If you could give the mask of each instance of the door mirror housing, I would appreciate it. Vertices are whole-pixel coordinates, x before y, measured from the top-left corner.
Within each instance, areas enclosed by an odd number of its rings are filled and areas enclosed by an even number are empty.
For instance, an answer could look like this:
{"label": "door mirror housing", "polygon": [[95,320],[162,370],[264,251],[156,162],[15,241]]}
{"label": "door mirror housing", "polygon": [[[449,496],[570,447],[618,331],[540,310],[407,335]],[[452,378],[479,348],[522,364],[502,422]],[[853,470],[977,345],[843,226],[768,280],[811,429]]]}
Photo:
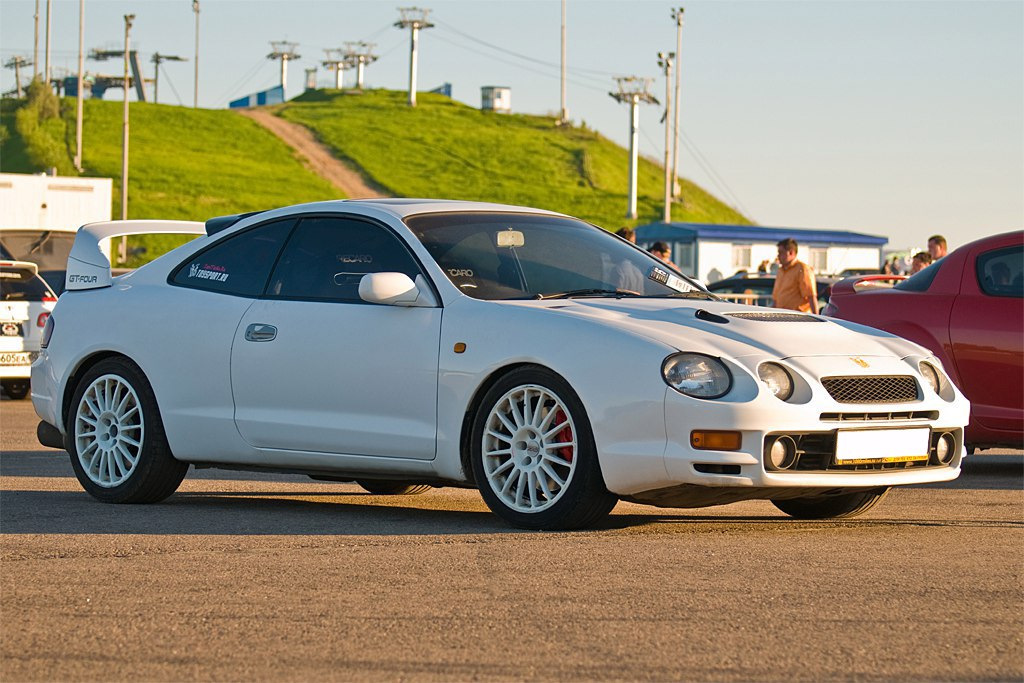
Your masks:
{"label": "door mirror housing", "polygon": [[358,291],[361,299],[369,303],[398,306],[413,307],[436,307],[437,303],[430,289],[422,275],[418,275],[415,282],[407,274],[396,272],[379,272],[366,274],[361,278]]}

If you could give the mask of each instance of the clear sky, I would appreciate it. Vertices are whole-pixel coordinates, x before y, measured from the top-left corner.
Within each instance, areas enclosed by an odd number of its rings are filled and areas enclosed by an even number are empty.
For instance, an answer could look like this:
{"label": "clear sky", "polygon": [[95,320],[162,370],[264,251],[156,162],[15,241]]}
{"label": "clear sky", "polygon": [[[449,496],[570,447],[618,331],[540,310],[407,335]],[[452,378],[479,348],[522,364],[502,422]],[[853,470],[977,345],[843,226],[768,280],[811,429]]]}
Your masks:
{"label": "clear sky", "polygon": [[[1024,1],[782,2],[685,1],[682,56],[682,172],[762,225],[845,229],[887,236],[892,248],[923,246],[929,234],[944,233],[953,247],[980,236],[1024,227]],[[376,43],[379,60],[365,70],[367,87],[407,88],[409,31],[394,28],[399,0],[200,0],[200,107],[225,107],[229,100],[278,84],[279,66],[266,59],[272,40],[296,41],[301,58],[289,68],[289,97],[301,92],[305,69],[320,65],[325,49],[360,40]],[[511,86],[514,112],[553,113],[559,111],[560,0],[451,1],[417,0],[418,6],[430,8],[435,27],[420,33],[419,89],[452,83],[454,98],[479,107],[481,85]],[[653,77],[652,93],[663,101],[665,85],[657,64],[657,52],[675,50],[673,3],[648,0],[568,0],[569,115],[624,145],[628,134],[628,109],[608,96],[614,74]],[[191,0],[86,0],[86,48],[117,49],[123,43],[123,14],[136,14],[132,35],[150,77],[152,52],[194,57],[194,17]],[[34,0],[0,0],[0,57],[32,56]],[[74,72],[78,43],[78,0],[53,0],[52,65]],[[193,63],[164,63],[159,94],[162,102],[192,104]],[[650,105],[641,110],[641,153],[660,161],[663,153],[662,107]],[[121,63],[86,61],[88,73],[118,73]],[[3,69],[0,89],[13,88],[14,70]],[[317,75],[322,86],[334,83],[322,66]],[[40,0],[41,26],[45,23],[46,0]]]}

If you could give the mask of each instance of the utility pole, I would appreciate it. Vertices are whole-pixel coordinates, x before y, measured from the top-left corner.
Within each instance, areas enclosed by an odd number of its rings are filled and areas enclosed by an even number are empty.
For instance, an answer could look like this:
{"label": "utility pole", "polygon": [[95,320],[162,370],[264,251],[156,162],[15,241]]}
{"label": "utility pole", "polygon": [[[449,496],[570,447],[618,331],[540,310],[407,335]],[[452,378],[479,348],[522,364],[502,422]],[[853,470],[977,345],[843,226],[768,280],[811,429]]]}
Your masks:
{"label": "utility pole", "polygon": [[47,0],[46,5],[46,21],[45,44],[45,57],[44,76],[47,87],[52,87],[50,82],[51,72],[51,64],[50,60],[51,54],[52,15],[52,0]]}
{"label": "utility pole", "polygon": [[180,62],[187,61],[187,59],[179,56],[175,56],[163,55],[158,52],[152,56],[151,60],[154,64],[155,77],[154,78],[154,103],[158,103],[158,85],[160,64],[165,61],[178,61]]}
{"label": "utility pole", "polygon": [[346,66],[350,68],[354,66],[356,69],[356,90],[362,90],[364,82],[364,67],[368,64],[372,63],[378,59],[377,55],[372,54],[372,50],[375,44],[359,41],[357,42],[346,42],[344,57],[347,63]]}
{"label": "utility pole", "polygon": [[567,104],[566,69],[567,60],[566,41],[566,0],[561,0],[561,105],[559,123],[563,125],[568,123],[569,119]]}
{"label": "utility pole", "polygon": [[[125,28],[124,51],[124,93],[123,116],[123,145],[121,191],[121,220],[127,220],[128,210],[128,180],[129,158],[129,105],[130,83],[129,63],[130,47],[130,31],[135,14],[124,15]],[[122,240],[120,251],[120,258],[122,262],[127,261],[127,247],[126,238]]]}
{"label": "utility pole", "polygon": [[666,80],[666,107],[664,120],[665,128],[664,173],[664,203],[663,222],[667,224],[671,222],[671,209],[673,182],[673,177],[671,171],[671,146],[670,142],[672,98],[671,92],[672,86],[672,70],[675,53],[658,52],[658,65],[663,68]]}
{"label": "utility pole", "polygon": [[195,15],[195,45],[194,68],[194,108],[198,108],[198,94],[199,72],[199,25],[200,5],[199,0],[192,0],[192,8]]}
{"label": "utility pole", "polygon": [[84,0],[79,0],[79,38],[76,107],[76,154],[74,160],[74,166],[80,173],[83,169],[83,122],[84,94],[83,90],[84,82]]}
{"label": "utility pole", "polygon": [[341,49],[324,49],[327,57],[321,64],[328,70],[333,70],[335,74],[335,88],[339,90],[342,89],[343,81],[343,71],[349,67],[348,62],[343,55]]}
{"label": "utility pole", "polygon": [[637,218],[637,176],[638,154],[639,116],[639,103],[659,104],[657,100],[648,92],[653,79],[631,76],[614,78],[618,84],[618,92],[610,92],[609,95],[621,103],[628,103],[630,107],[630,157],[628,209],[626,217],[633,219]]}
{"label": "utility pole", "polygon": [[418,38],[419,30],[435,26],[427,20],[430,10],[414,7],[399,8],[401,19],[393,25],[399,28],[411,28],[410,57],[410,68],[408,106],[416,106],[417,55],[418,49]]}
{"label": "utility pole", "polygon": [[317,67],[313,67],[304,69],[305,77],[305,90],[316,90],[316,81]]}
{"label": "utility pole", "polygon": [[672,18],[676,21],[677,33],[675,81],[674,102],[673,108],[674,112],[674,127],[672,172],[673,186],[673,197],[681,199],[681,187],[679,181],[679,146],[681,133],[679,120],[681,107],[680,96],[681,62],[681,42],[684,8],[680,7],[672,11]]}
{"label": "utility pole", "polygon": [[280,84],[283,92],[285,92],[287,87],[287,64],[289,60],[299,59],[301,56],[295,53],[297,43],[285,41],[271,41],[272,48],[272,52],[267,55],[267,59],[279,59],[281,62],[281,73]]}
{"label": "utility pole", "polygon": [[19,99],[23,97],[23,88],[22,90],[20,71],[21,67],[30,65],[32,63],[20,56],[14,56],[3,65],[7,68],[12,68],[15,70],[16,86],[16,94]]}
{"label": "utility pole", "polygon": [[39,11],[40,0],[35,0],[34,23],[34,42],[32,66],[33,66],[33,80],[34,82],[38,76],[39,50]]}

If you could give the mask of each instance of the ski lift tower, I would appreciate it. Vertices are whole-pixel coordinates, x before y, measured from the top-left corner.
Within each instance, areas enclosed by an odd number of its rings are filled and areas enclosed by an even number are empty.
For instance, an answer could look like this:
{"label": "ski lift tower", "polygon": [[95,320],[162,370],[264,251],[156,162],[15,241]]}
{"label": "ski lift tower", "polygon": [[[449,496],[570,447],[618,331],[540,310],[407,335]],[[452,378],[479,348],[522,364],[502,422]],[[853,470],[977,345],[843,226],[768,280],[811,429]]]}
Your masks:
{"label": "ski lift tower", "polygon": [[416,89],[418,42],[419,30],[433,27],[435,25],[427,20],[430,10],[416,7],[399,8],[401,19],[393,25],[399,28],[411,28],[410,57],[410,74],[408,102],[409,106],[416,106]]}
{"label": "ski lift tower", "polygon": [[339,90],[342,89],[343,81],[343,73],[345,69],[349,68],[349,64],[341,49],[325,49],[326,58],[321,63],[327,69],[335,73],[335,88]]}
{"label": "ski lift tower", "polygon": [[356,67],[356,90],[362,90],[364,81],[364,67],[368,64],[372,63],[378,59],[378,56],[371,53],[376,44],[360,41],[356,42],[346,42],[344,57],[349,68]]}
{"label": "ski lift tower", "polygon": [[657,100],[649,91],[654,79],[630,76],[614,78],[618,84],[618,91],[608,93],[611,97],[622,103],[628,103],[630,107],[630,157],[628,209],[626,217],[633,219],[637,218],[637,177],[638,157],[639,107],[640,102],[651,104],[660,104]]}
{"label": "ski lift tower", "polygon": [[285,41],[271,41],[272,51],[266,58],[272,60],[279,59],[281,62],[281,77],[280,82],[283,94],[287,88],[287,67],[288,61],[298,59],[302,57],[296,53],[297,43]]}

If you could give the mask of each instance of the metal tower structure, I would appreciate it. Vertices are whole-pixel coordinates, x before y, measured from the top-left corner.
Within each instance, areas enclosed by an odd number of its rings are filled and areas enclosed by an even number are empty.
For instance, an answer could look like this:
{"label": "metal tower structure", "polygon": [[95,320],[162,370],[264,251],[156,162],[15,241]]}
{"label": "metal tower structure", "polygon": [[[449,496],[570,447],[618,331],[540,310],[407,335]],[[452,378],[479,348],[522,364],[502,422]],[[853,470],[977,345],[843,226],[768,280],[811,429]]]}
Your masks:
{"label": "metal tower structure", "polygon": [[630,107],[630,156],[628,208],[626,218],[637,219],[637,177],[638,155],[639,115],[639,104],[642,102],[650,104],[660,104],[657,100],[649,91],[653,79],[633,76],[615,78],[618,85],[618,91],[608,93],[611,97],[621,103],[628,103]]}
{"label": "metal tower structure", "polygon": [[364,83],[364,70],[365,66],[374,62],[379,58],[372,53],[375,44],[361,41],[355,42],[345,42],[345,50],[344,57],[349,68],[356,67],[356,89],[362,90]]}
{"label": "metal tower structure", "polygon": [[305,90],[315,90],[317,82],[317,66],[304,69],[305,77]]}
{"label": "metal tower structure", "polygon": [[158,52],[152,56],[151,60],[154,64],[154,103],[158,103],[158,88],[160,64],[165,61],[176,61],[181,62],[188,61],[187,59],[179,56],[167,55],[163,55]]}
{"label": "metal tower structure", "polygon": [[673,197],[679,197],[681,193],[678,168],[680,135],[681,136],[679,119],[681,106],[680,99],[681,68],[679,63],[681,59],[681,44],[684,8],[680,7],[672,11],[671,15],[676,23],[677,31],[675,82],[674,99],[673,107],[674,113],[672,165]]}
{"label": "metal tower structure", "polygon": [[342,78],[344,70],[350,66],[341,49],[325,49],[324,52],[328,57],[320,63],[328,70],[334,71],[335,75],[335,89],[342,89],[343,82]]}
{"label": "metal tower structure", "polygon": [[15,70],[16,90],[16,94],[19,99],[23,97],[23,92],[21,78],[21,67],[32,65],[32,62],[20,56],[14,56],[3,65],[7,68],[12,68]]}
{"label": "metal tower structure", "polygon": [[271,41],[272,52],[267,55],[267,59],[275,60],[278,59],[281,61],[281,76],[280,83],[283,91],[287,91],[287,67],[288,61],[298,59],[302,57],[296,53],[297,43],[285,41]]}
{"label": "metal tower structure", "polygon": [[[133,85],[135,86],[137,97],[140,102],[146,102],[145,83],[138,60],[138,53],[134,50],[130,50],[127,54],[122,50],[107,50],[93,49],[90,53],[89,58],[96,61],[102,61],[117,57],[124,57],[126,65],[130,66],[131,76],[128,75],[128,68],[125,69],[125,78],[124,83],[127,99],[127,90]],[[126,25],[130,28],[134,15],[126,15]]]}
{"label": "metal tower structure", "polygon": [[413,7],[398,8],[402,18],[393,25],[399,28],[411,28],[410,53],[410,70],[408,102],[409,106],[416,106],[417,55],[419,29],[433,28],[434,24],[428,21],[429,9]]}
{"label": "metal tower structure", "polygon": [[665,112],[664,120],[665,128],[664,173],[664,201],[663,222],[667,224],[671,222],[671,207],[674,183],[671,166],[671,159],[672,149],[671,144],[672,84],[672,78],[673,62],[675,58],[675,53],[658,52],[658,64],[663,70],[666,79]]}

